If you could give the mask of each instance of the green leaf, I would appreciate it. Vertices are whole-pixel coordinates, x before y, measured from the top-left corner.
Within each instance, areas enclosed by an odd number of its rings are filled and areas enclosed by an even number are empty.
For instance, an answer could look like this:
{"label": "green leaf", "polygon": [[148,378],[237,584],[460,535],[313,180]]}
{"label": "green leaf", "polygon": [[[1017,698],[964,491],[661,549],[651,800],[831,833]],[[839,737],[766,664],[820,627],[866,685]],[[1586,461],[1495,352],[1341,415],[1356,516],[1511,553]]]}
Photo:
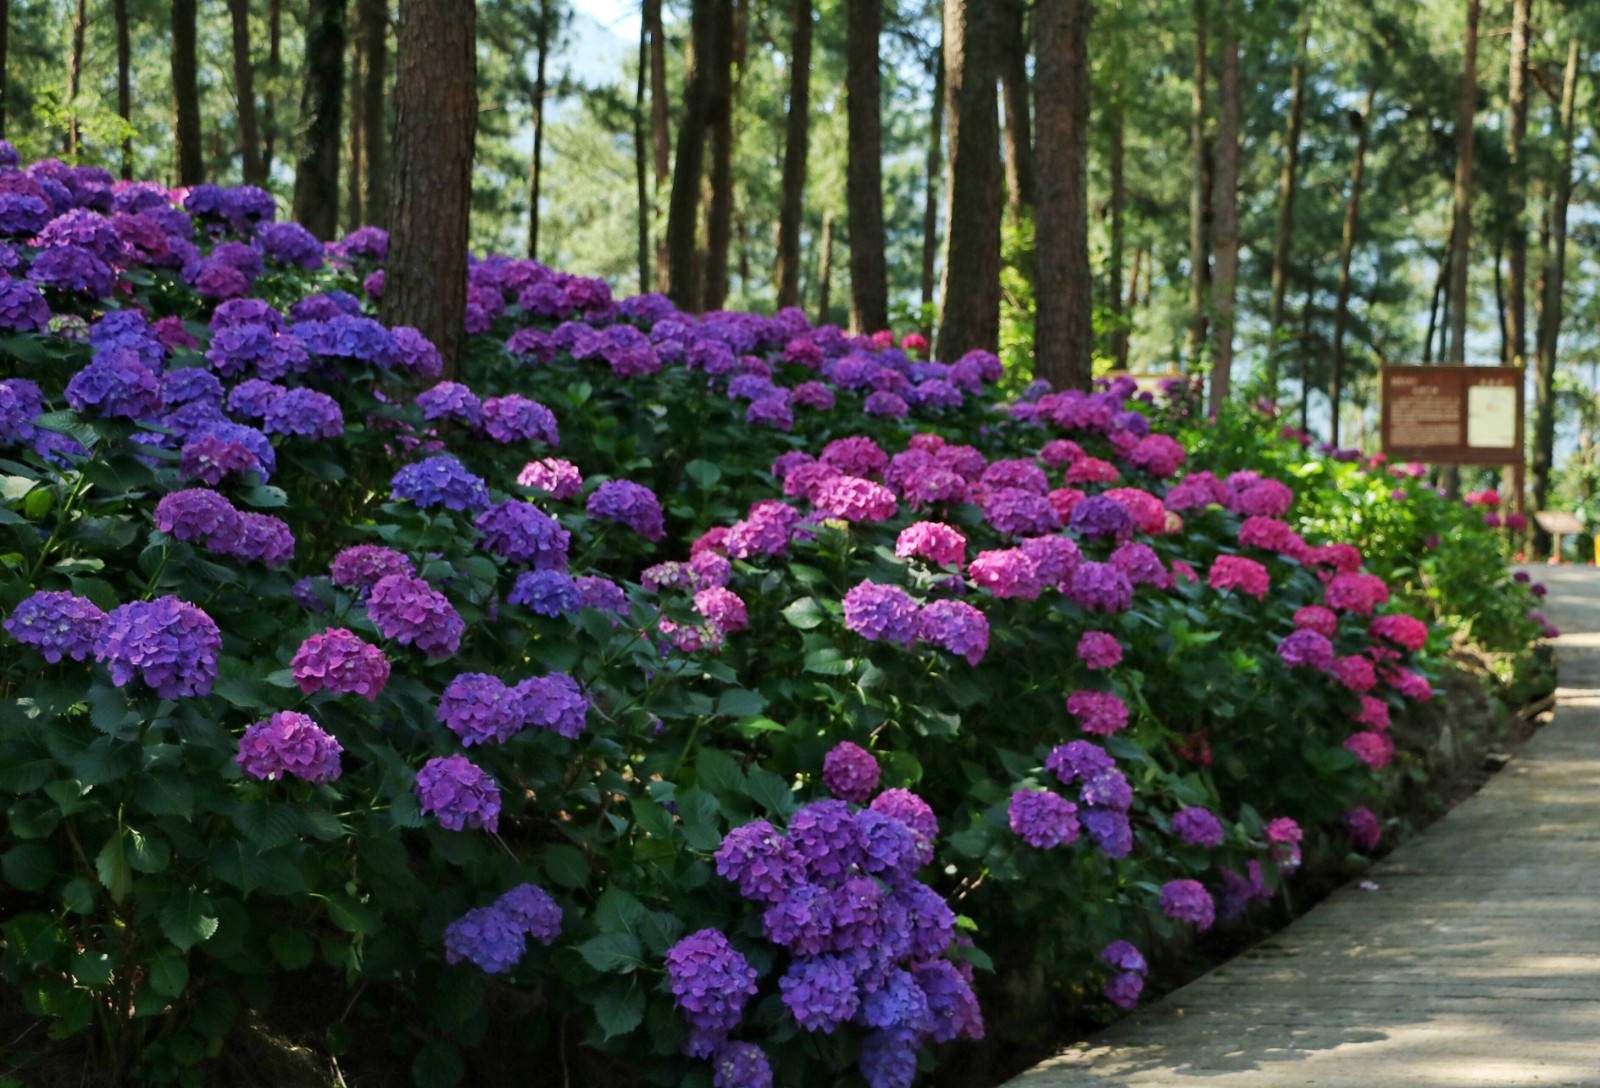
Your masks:
{"label": "green leaf", "polygon": [[781,611],[789,625],[801,630],[812,630],[827,620],[827,613],[816,599],[811,597],[802,597],[792,602]]}
{"label": "green leaf", "polygon": [[752,739],[762,734],[772,732],[780,732],[786,729],[783,725],[763,715],[758,715],[742,719],[733,724],[734,730],[747,739]]}
{"label": "green leaf", "polygon": [[702,786],[717,794],[742,794],[744,790],[744,773],[737,760],[727,753],[718,749],[706,748],[701,751],[696,759],[695,767]]}
{"label": "green leaf", "polygon": [[634,798],[631,803],[632,812],[635,824],[651,836],[662,839],[668,839],[672,836],[673,824],[671,815],[662,805],[644,798]]}
{"label": "green leaf", "polygon": [[287,970],[299,970],[308,966],[313,958],[315,947],[311,939],[297,930],[285,929],[278,929],[269,936],[268,945],[275,958]]}
{"label": "green leaf", "polygon": [[632,1031],[642,1022],[646,1006],[645,994],[632,982],[624,989],[610,989],[594,1001],[594,1008],[597,1022],[607,1040]]}
{"label": "green leaf", "polygon": [[272,863],[255,847],[241,842],[230,842],[219,846],[210,854],[210,867],[217,877],[247,895],[266,884],[272,873]]}
{"label": "green leaf", "polygon": [[96,873],[114,901],[119,903],[128,895],[132,888],[133,875],[124,846],[125,829],[118,828],[105,843],[95,859]]}
{"label": "green leaf", "polygon": [[790,785],[778,775],[762,768],[756,768],[749,771],[747,789],[750,797],[770,813],[785,817],[794,811],[797,805]]}
{"label": "green leaf", "polygon": [[733,689],[722,693],[717,702],[717,713],[724,716],[741,718],[759,715],[764,709],[767,703],[766,697],[757,692],[746,689]]}
{"label": "green leaf", "polygon": [[255,508],[264,509],[276,508],[286,506],[288,502],[287,494],[280,488],[273,486],[255,486],[244,490],[240,496],[244,504]]}
{"label": "green leaf", "polygon": [[451,1043],[436,1041],[430,1043],[419,1052],[412,1066],[413,1081],[418,1088],[452,1088],[461,1081],[464,1071],[463,1062],[459,1049]]}
{"label": "green leaf", "polygon": [[86,949],[74,955],[72,970],[73,979],[77,985],[94,989],[103,988],[109,983],[114,964],[110,955],[103,951],[95,949]]}
{"label": "green leaf", "polygon": [[181,995],[188,982],[189,970],[186,961],[181,957],[169,952],[163,952],[152,959],[148,965],[148,981],[155,993],[167,997],[175,998]]}
{"label": "green leaf", "polygon": [[346,894],[334,894],[327,898],[330,919],[338,926],[346,931],[366,936],[374,935],[382,929],[381,919],[373,909]]}
{"label": "green leaf", "polygon": [[575,889],[581,888],[587,883],[589,874],[589,864],[582,852],[575,847],[568,844],[554,844],[545,850],[543,864],[546,873],[552,881],[564,887]]}
{"label": "green leaf", "polygon": [[11,503],[23,498],[38,485],[40,481],[28,477],[0,474],[0,502]]}
{"label": "green leaf", "polygon": [[185,952],[196,944],[207,940],[217,932],[219,921],[209,899],[196,889],[190,888],[182,891],[169,900],[159,913],[158,918],[162,932],[176,947]]}
{"label": "green leaf", "polygon": [[721,479],[723,474],[721,468],[715,463],[697,459],[689,461],[684,467],[685,473],[698,485],[702,488],[707,489],[714,487]]}
{"label": "green leaf", "polygon": [[8,884],[24,892],[37,892],[47,886],[57,872],[53,853],[44,845],[37,843],[22,843],[0,855],[0,872]]}
{"label": "green leaf", "polygon": [[192,816],[194,805],[194,788],[191,779],[177,772],[150,772],[140,777],[135,790],[135,800],[145,811],[153,815],[170,815],[187,819]]}
{"label": "green leaf", "polygon": [[631,973],[643,965],[643,948],[637,937],[625,932],[602,933],[578,945],[577,950],[587,963],[596,970],[608,973]]}
{"label": "green leaf", "polygon": [[27,495],[23,507],[25,516],[30,520],[35,521],[42,520],[53,508],[55,496],[53,491],[42,488]]}

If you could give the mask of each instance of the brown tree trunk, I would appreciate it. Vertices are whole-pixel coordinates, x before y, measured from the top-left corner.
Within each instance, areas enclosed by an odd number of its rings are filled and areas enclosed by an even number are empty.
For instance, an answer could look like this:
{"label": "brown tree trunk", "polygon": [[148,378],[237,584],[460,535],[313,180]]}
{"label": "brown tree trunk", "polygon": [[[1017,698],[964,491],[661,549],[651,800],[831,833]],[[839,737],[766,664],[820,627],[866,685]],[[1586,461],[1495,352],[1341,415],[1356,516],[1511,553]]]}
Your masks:
{"label": "brown tree trunk", "polygon": [[366,219],[371,225],[386,226],[390,200],[389,177],[389,138],[386,121],[389,9],[387,0],[358,0],[364,58],[362,102],[362,114]]}
{"label": "brown tree trunk", "polygon": [[172,53],[171,60],[175,124],[174,131],[177,184],[181,186],[196,185],[204,181],[197,77],[196,26],[196,0],[171,0]]}
{"label": "brown tree trunk", "polygon": [[1528,113],[1528,30],[1530,0],[1514,0],[1508,93],[1510,116],[1507,137],[1508,165],[1508,250],[1509,264],[1506,296],[1507,316],[1507,345],[1503,353],[1509,365],[1522,366],[1526,364],[1526,276],[1527,254],[1526,207],[1527,178],[1522,146],[1526,134]]}
{"label": "brown tree trunk", "polygon": [[649,72],[649,33],[641,19],[637,64],[633,122],[637,216],[637,271],[640,294],[648,293],[651,289],[652,268],[651,239],[652,211],[649,187],[650,154],[647,135],[646,100]]}
{"label": "brown tree trunk", "polygon": [[1210,279],[1209,194],[1210,159],[1207,136],[1206,82],[1208,77],[1207,62],[1207,0],[1193,0],[1195,42],[1193,84],[1191,104],[1192,126],[1192,150],[1190,206],[1190,317],[1186,354],[1191,367],[1197,367],[1206,341],[1207,323],[1206,304],[1208,300]]}
{"label": "brown tree trunk", "polygon": [[[117,112],[125,126],[121,146],[120,176],[124,180],[133,180],[133,154],[131,134],[131,37],[126,0],[113,0],[113,13],[117,46]],[[4,32],[0,29],[0,100],[4,94]],[[3,137],[4,102],[0,102],[0,137]],[[0,26],[4,21],[4,16],[0,14]],[[4,5],[9,7],[9,0],[3,0]]]}
{"label": "brown tree trunk", "polygon": [[735,137],[732,126],[733,81],[732,70],[736,49],[736,23],[733,0],[718,0],[714,33],[715,63],[712,69],[707,105],[710,142],[709,192],[706,223],[707,257],[704,267],[702,309],[717,310],[723,308],[729,289],[729,249],[731,240],[734,197],[732,175],[732,163]]}
{"label": "brown tree trunk", "polygon": [[351,36],[351,42],[347,88],[347,134],[348,144],[345,159],[345,193],[344,208],[346,231],[353,231],[364,224],[364,129],[362,111],[362,93],[364,86],[364,55],[363,36],[357,32]]}
{"label": "brown tree trunk", "polygon": [[1125,161],[1125,132],[1126,120],[1122,84],[1118,80],[1112,87],[1113,101],[1110,108],[1111,144],[1109,161],[1111,226],[1108,252],[1107,301],[1112,321],[1110,348],[1114,367],[1119,370],[1126,370],[1129,340],[1127,324],[1128,316],[1123,305],[1123,273],[1125,246],[1126,190]]}
{"label": "brown tree trunk", "polygon": [[1298,167],[1303,121],[1308,44],[1313,0],[1301,0],[1302,8],[1300,13],[1295,59],[1291,74],[1291,97],[1279,181],[1278,205],[1274,236],[1266,375],[1268,396],[1275,396],[1279,381],[1280,331],[1283,327],[1286,295],[1291,264],[1294,222],[1294,207],[1298,191]]}
{"label": "brown tree trunk", "polygon": [[1140,276],[1145,256],[1145,247],[1141,245],[1135,248],[1130,278],[1128,282],[1126,300],[1123,306],[1131,321],[1132,313],[1138,305],[1139,295]]}
{"label": "brown tree trunk", "polygon": [[1301,325],[1299,339],[1301,401],[1300,406],[1300,429],[1302,433],[1309,434],[1309,402],[1311,393],[1310,372],[1311,363],[1310,356],[1311,330],[1314,312],[1316,278],[1312,277],[1308,282],[1305,298],[1301,313]]}
{"label": "brown tree trunk", "polygon": [[[643,0],[641,15],[642,30],[649,36],[650,104],[651,143],[654,171],[652,200],[655,212],[659,214],[664,195],[668,193],[671,179],[669,109],[666,81],[665,46],[661,12],[661,0]],[[659,232],[656,241],[654,282],[658,286],[667,281],[667,248],[665,232]]]}
{"label": "brown tree trunk", "polygon": [[1365,157],[1369,144],[1376,87],[1376,83],[1369,86],[1363,113],[1351,121],[1358,127],[1358,141],[1352,166],[1351,185],[1346,206],[1340,253],[1340,274],[1334,321],[1334,334],[1329,393],[1330,403],[1330,443],[1336,447],[1339,442],[1340,421],[1339,416],[1343,379],[1344,342],[1348,318],[1351,278],[1350,270],[1359,217],[1359,208],[1363,181]]}
{"label": "brown tree trunk", "polygon": [[809,137],[810,73],[812,38],[812,0],[793,0],[789,65],[789,82],[777,249],[777,303],[780,308],[799,305],[800,261],[800,239]]}
{"label": "brown tree trunk", "polygon": [[306,28],[305,77],[301,107],[301,129],[305,133],[304,144],[297,162],[293,201],[293,217],[316,237],[327,241],[337,234],[339,202],[339,176],[344,88],[346,33],[346,0],[312,0]]}
{"label": "brown tree trunk", "polygon": [[1218,88],[1219,100],[1219,121],[1213,203],[1213,223],[1216,258],[1212,302],[1214,320],[1210,402],[1212,415],[1222,412],[1230,392],[1239,252],[1238,193],[1241,109],[1239,73],[1238,6],[1233,0],[1223,0]]}
{"label": "brown tree trunk", "polygon": [[[249,24],[249,0],[228,0],[232,29],[233,62],[234,80],[238,112],[238,123],[243,179],[246,184],[260,186],[265,183],[266,177],[262,168],[260,140],[257,121]],[[127,0],[118,0],[119,6]]]}
{"label": "brown tree trunk", "polygon": [[1449,362],[1459,364],[1465,362],[1465,339],[1468,313],[1467,300],[1470,247],[1472,180],[1477,82],[1477,55],[1480,0],[1466,0],[1467,18],[1464,47],[1464,62],[1457,121],[1457,158],[1454,189],[1455,239],[1449,291],[1450,329]]}
{"label": "brown tree trunk", "polygon": [[[1560,325],[1562,319],[1568,212],[1572,189],[1577,79],[1580,68],[1579,42],[1575,35],[1569,43],[1558,121],[1561,145],[1550,208],[1550,224],[1542,274],[1543,298],[1538,329],[1538,357],[1535,390],[1535,410],[1531,476],[1533,509],[1544,510],[1550,497],[1553,462],[1555,421],[1555,376],[1557,367]],[[1547,554],[1550,546],[1548,535],[1536,527],[1534,545],[1536,555]]]}
{"label": "brown tree trunk", "polygon": [[944,46],[942,36],[935,53],[934,76],[925,171],[923,233],[921,258],[920,303],[926,316],[923,331],[931,339],[936,283],[935,275],[939,242],[940,202],[942,193],[945,90]]}
{"label": "brown tree trunk", "polygon": [[1500,366],[1511,365],[1509,351],[1511,346],[1508,325],[1507,302],[1503,272],[1504,242],[1503,238],[1496,238],[1492,265],[1493,285],[1496,302],[1497,321],[1500,337]]}
{"label": "brown tree trunk", "polygon": [[544,134],[545,99],[547,90],[547,61],[551,28],[548,0],[539,0],[539,12],[536,45],[538,52],[533,98],[533,144],[529,170],[529,203],[528,256],[530,260],[538,261],[542,170],[542,153]]}
{"label": "brown tree trunk", "polygon": [[262,127],[264,131],[262,158],[262,168],[265,175],[270,177],[275,154],[277,130],[276,115],[277,82],[281,74],[281,0],[268,0],[269,55],[266,74],[267,78],[267,90],[263,97]]}
{"label": "brown tree trunk", "polygon": [[683,113],[679,124],[667,228],[667,270],[663,290],[682,311],[697,312],[701,309],[702,293],[696,240],[707,128],[708,83],[715,60],[713,32],[716,9],[729,0],[693,0],[691,11],[691,59],[685,87]]}
{"label": "brown tree trunk", "polygon": [[819,270],[818,274],[819,294],[817,315],[817,324],[824,325],[829,323],[830,296],[833,254],[834,215],[831,211],[824,214],[819,247]]}
{"label": "brown tree trunk", "polygon": [[1439,325],[1440,308],[1441,300],[1447,285],[1451,259],[1451,248],[1454,239],[1453,228],[1441,257],[1435,285],[1431,298],[1428,323],[1424,344],[1423,363],[1427,364],[1433,361],[1435,335]]}
{"label": "brown tree trunk", "polygon": [[949,163],[946,205],[952,212],[947,226],[938,348],[939,357],[953,360],[972,349],[994,350],[998,348],[1003,187],[999,150],[995,9],[990,0],[944,0],[944,26],[947,122],[949,129]]}
{"label": "brown tree trunk", "polygon": [[888,327],[886,266],[882,182],[880,37],[882,18],[882,0],[848,0],[847,45],[847,215],[851,285],[851,326],[855,332],[868,333]]}
{"label": "brown tree trunk", "polygon": [[71,46],[69,55],[67,101],[68,111],[67,155],[75,160],[79,152],[80,124],[77,99],[81,88],[82,67],[84,58],[87,17],[87,0],[76,0],[72,25]]}
{"label": "brown tree trunk", "polygon": [[1034,153],[1030,115],[1027,66],[1028,48],[1023,0],[996,0],[1001,24],[1000,77],[1004,100],[1004,143],[1005,175],[1008,204],[1014,217],[1034,203]]}
{"label": "brown tree trunk", "polygon": [[391,239],[381,311],[386,324],[415,326],[437,346],[443,358],[445,377],[459,377],[463,342],[472,164],[477,116],[474,0],[401,0],[396,52],[394,168],[389,225]]}
{"label": "brown tree trunk", "polygon": [[1092,14],[1089,0],[1039,0],[1033,13],[1037,46],[1036,91],[1038,131],[1038,153],[1035,201],[1035,296],[1034,377],[1049,380],[1055,389],[1089,389],[1093,360],[1092,281],[1088,253],[1088,170],[1089,72],[1087,45]]}

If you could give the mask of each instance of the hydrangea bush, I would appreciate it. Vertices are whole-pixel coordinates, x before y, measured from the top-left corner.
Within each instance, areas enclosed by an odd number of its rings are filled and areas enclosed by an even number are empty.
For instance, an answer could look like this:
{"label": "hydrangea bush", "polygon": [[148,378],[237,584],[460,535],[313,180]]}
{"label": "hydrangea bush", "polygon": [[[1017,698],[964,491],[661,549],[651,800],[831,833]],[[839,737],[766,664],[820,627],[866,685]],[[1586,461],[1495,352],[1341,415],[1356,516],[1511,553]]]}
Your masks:
{"label": "hydrangea bush", "polygon": [[575,1053],[593,1081],[749,1088],[859,1078],[873,1088],[906,1086],[942,1052],[1006,1030],[984,979],[1038,964],[1089,1012],[1137,1003],[1152,941],[1243,915],[1317,848],[1378,848],[1394,718],[1432,695],[1429,674],[1452,636],[1521,650],[1541,632],[1527,588],[1482,577],[1494,538],[1476,511],[1389,485],[1392,469],[1302,457],[1291,440],[1261,446],[1259,417],[1199,422],[1186,390],[1137,395],[1131,383],[1002,401],[997,358],[926,359],[926,342],[812,327],[800,313],[682,315],[660,295],[616,300],[605,283],[498,256],[471,265],[464,374],[447,377],[425,338],[375,320],[387,237],[369,227],[327,246],[277,216],[261,190],[115,183],[101,171],[46,162],[2,170],[0,449],[0,806],[0,973],[58,1039],[92,1032],[108,1066],[149,1083],[199,1083],[203,1064],[254,1024],[303,1023],[311,1044],[355,1066],[374,1047],[404,1052],[423,1088],[456,1084],[492,1034],[546,1063]]}

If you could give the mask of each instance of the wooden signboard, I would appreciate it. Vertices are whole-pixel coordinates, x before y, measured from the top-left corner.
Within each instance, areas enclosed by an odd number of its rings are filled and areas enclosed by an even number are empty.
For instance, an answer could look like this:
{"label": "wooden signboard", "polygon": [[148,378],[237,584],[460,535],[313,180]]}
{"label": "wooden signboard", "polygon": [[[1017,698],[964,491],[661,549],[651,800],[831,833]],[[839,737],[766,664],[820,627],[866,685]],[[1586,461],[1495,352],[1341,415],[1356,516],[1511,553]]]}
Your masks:
{"label": "wooden signboard", "polygon": [[1381,375],[1381,439],[1383,451],[1391,461],[1416,461],[1438,464],[1520,466],[1523,461],[1523,404],[1525,371],[1520,368],[1457,366],[1384,366]]}

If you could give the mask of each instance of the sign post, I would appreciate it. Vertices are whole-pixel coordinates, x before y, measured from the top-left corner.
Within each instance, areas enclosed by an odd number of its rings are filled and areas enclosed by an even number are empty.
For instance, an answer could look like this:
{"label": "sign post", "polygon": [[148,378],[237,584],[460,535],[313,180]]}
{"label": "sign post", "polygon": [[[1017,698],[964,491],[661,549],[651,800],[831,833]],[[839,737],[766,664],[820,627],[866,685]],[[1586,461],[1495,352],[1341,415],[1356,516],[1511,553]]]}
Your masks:
{"label": "sign post", "polygon": [[1524,369],[1515,367],[1425,366],[1383,366],[1381,374],[1380,428],[1382,449],[1391,461],[1419,461],[1437,464],[1508,466],[1512,471],[1517,513],[1524,515]]}

